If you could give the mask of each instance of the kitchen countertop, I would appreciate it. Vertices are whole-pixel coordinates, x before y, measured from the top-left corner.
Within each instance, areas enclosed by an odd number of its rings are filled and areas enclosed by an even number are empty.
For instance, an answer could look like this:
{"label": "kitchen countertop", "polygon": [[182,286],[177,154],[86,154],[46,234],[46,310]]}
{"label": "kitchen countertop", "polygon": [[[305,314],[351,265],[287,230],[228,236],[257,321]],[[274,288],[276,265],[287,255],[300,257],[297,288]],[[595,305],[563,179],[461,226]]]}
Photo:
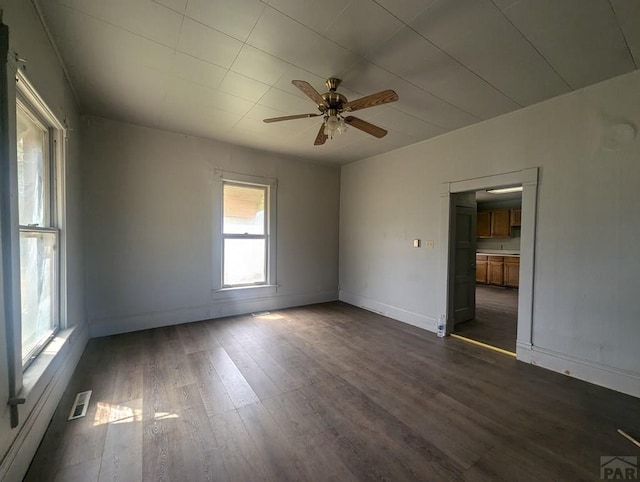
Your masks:
{"label": "kitchen countertop", "polygon": [[519,257],[520,255],[519,251],[511,250],[479,250],[475,253],[478,255],[497,256],[506,256]]}

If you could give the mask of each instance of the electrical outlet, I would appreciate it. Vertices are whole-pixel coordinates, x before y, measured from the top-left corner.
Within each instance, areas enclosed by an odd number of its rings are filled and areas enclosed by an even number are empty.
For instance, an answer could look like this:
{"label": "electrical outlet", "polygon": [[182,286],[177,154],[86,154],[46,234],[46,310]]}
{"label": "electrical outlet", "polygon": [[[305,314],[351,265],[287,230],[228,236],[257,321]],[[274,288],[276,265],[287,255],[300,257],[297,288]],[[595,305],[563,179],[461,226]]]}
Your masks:
{"label": "electrical outlet", "polygon": [[426,243],[426,248],[431,249],[435,248],[434,247],[434,241],[432,240],[427,240]]}

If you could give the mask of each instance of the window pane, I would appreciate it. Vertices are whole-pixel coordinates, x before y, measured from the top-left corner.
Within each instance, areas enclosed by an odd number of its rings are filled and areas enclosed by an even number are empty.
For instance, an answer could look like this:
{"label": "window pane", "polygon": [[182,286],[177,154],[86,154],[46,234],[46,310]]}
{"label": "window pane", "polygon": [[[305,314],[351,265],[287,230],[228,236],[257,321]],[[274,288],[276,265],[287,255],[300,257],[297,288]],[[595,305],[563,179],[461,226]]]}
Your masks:
{"label": "window pane", "polygon": [[20,232],[20,239],[21,301],[22,305],[22,350],[23,360],[45,339],[49,336],[56,325],[56,284],[57,268],[56,264],[55,247],[57,237],[56,233],[44,233]]}
{"label": "window pane", "polygon": [[223,232],[226,234],[256,234],[261,235],[265,234],[265,202],[266,188],[249,186],[244,186],[224,184],[224,201],[223,199],[224,210]]}
{"label": "window pane", "polygon": [[258,283],[262,283],[266,282],[265,262],[265,255],[266,239],[224,239],[224,285],[236,285]]}
{"label": "window pane", "polygon": [[45,226],[46,219],[45,202],[47,195],[47,173],[45,163],[45,148],[47,140],[47,132],[38,125],[26,114],[18,104],[17,111],[17,157],[19,204],[19,224],[24,226],[31,225]]}

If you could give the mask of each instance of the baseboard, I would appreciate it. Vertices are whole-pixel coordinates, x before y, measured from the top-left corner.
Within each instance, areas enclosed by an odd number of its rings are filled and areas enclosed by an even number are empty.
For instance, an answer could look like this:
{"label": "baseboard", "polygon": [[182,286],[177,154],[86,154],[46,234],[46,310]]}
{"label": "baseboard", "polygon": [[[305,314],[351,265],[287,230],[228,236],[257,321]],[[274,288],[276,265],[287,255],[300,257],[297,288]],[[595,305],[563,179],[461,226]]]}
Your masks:
{"label": "baseboard", "polygon": [[432,332],[437,332],[437,319],[428,317],[417,313],[406,310],[390,305],[359,295],[344,290],[340,290],[339,299],[344,302],[394,319]]}
{"label": "baseboard", "polygon": [[518,360],[528,361],[532,364],[591,383],[623,393],[640,398],[640,374],[600,364],[568,355],[548,349],[530,345],[528,356],[525,352],[527,348],[523,345],[518,347]]}
{"label": "baseboard", "polygon": [[[74,333],[73,340],[67,349],[59,351],[60,359],[55,360],[54,372],[40,395],[31,407],[27,414],[23,413],[24,408],[28,407],[21,408],[21,418],[27,416],[18,428],[18,432],[0,465],[0,480],[13,481],[19,481],[23,479],[46,431],[62,396],[83,353],[89,338],[88,328],[84,325],[78,332]],[[30,398],[27,394],[27,403]]]}
{"label": "baseboard", "polygon": [[93,338],[180,324],[224,317],[285,308],[338,300],[338,292],[334,290],[301,294],[283,295],[279,294],[244,300],[223,300],[213,301],[209,304],[160,312],[143,313],[130,316],[96,320],[90,321],[90,336]]}

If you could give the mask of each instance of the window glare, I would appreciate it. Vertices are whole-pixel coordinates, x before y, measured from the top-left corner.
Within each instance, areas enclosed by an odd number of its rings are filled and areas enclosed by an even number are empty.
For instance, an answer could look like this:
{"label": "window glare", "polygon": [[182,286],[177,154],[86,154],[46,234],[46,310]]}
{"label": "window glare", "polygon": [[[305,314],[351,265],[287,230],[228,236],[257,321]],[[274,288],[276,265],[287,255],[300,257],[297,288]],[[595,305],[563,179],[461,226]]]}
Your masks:
{"label": "window glare", "polygon": [[231,184],[224,184],[224,208],[223,231],[226,234],[244,234],[265,235],[265,205],[266,189],[262,187],[246,186],[242,186]]}
{"label": "window glare", "polygon": [[25,226],[30,225],[45,226],[45,217],[46,181],[45,151],[47,132],[37,124],[18,105],[17,112],[17,161],[19,204],[19,224]]}
{"label": "window glare", "polygon": [[21,233],[20,240],[20,255],[22,318],[22,350],[23,358],[27,358],[34,349],[46,338],[52,333],[56,326],[56,270],[55,245],[57,236],[52,233],[34,233]]}
{"label": "window glare", "polygon": [[265,263],[266,255],[265,251],[266,243],[265,239],[225,239],[224,244],[224,278],[223,283],[228,286],[237,285],[256,284],[266,282],[266,267]]}

